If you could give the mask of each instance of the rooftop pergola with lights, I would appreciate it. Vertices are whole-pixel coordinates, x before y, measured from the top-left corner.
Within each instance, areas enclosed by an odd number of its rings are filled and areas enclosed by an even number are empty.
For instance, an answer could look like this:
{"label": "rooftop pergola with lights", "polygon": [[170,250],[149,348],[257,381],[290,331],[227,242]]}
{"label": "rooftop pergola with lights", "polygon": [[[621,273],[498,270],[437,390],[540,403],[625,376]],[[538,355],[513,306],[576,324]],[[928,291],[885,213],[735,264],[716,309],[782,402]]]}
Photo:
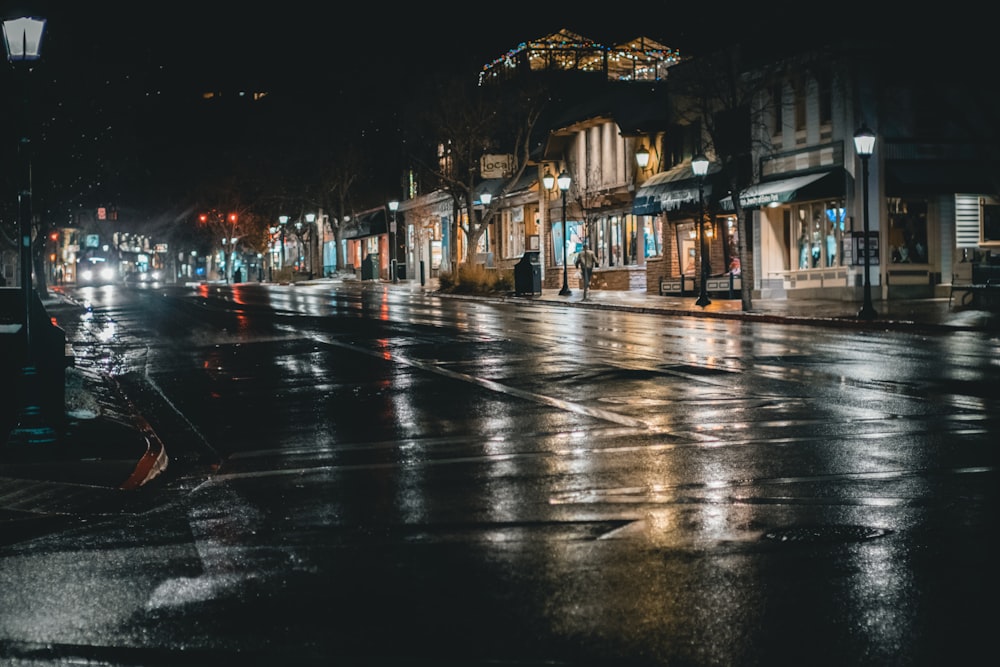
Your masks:
{"label": "rooftop pergola with lights", "polygon": [[613,47],[608,47],[565,29],[556,33],[522,43],[483,67],[480,77],[481,82],[510,79],[515,76],[520,68],[525,66],[532,71],[554,70],[605,73],[608,80],[617,81],[651,81],[665,78],[667,69],[682,60],[679,53],[647,37],[638,37]]}

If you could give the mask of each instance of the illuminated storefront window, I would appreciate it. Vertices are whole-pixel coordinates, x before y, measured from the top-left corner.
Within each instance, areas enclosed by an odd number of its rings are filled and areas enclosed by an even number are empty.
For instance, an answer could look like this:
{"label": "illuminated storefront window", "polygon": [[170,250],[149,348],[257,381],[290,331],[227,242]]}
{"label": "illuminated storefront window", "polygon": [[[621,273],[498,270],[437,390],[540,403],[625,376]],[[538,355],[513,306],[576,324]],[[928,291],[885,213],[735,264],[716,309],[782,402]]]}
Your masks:
{"label": "illuminated storefront window", "polygon": [[791,210],[792,238],[796,239],[791,248],[793,266],[800,270],[831,267],[844,265],[843,252],[846,217],[844,204],[842,200],[822,202],[812,202],[792,205]]}

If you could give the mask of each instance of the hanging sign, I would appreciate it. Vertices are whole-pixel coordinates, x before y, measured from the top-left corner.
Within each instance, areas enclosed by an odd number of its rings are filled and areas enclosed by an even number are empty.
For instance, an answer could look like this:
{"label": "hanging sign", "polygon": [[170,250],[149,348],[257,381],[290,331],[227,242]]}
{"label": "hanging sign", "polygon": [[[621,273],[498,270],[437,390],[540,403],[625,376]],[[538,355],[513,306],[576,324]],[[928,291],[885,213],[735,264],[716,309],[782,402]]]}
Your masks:
{"label": "hanging sign", "polygon": [[509,176],[512,170],[513,159],[513,155],[509,154],[505,155],[493,155],[485,154],[481,157],[480,170],[481,177],[485,179],[498,178],[503,178]]}

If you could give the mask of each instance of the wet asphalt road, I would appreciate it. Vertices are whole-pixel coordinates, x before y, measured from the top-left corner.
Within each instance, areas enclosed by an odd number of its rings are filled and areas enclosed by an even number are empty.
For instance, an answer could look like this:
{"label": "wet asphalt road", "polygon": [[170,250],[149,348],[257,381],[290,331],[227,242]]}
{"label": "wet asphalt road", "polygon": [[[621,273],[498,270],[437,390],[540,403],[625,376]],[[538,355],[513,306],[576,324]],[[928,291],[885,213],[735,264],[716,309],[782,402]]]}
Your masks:
{"label": "wet asphalt road", "polygon": [[68,656],[112,664],[216,664],[220,661],[308,664],[905,665],[973,664],[992,649],[996,579],[990,547],[997,514],[997,341],[986,333],[869,332],[481,302],[394,291],[382,285],[208,286],[185,290],[80,290],[93,312],[72,333],[118,374],[173,456],[172,464],[139,504],[0,549],[0,656],[57,664]]}

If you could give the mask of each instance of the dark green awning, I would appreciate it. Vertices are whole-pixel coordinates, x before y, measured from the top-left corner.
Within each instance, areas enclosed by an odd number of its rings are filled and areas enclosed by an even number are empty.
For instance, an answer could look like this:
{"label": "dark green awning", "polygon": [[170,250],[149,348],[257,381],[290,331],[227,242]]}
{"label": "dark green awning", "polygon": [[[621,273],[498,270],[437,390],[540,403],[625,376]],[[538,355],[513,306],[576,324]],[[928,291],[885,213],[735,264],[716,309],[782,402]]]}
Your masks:
{"label": "dark green awning", "polygon": [[[698,207],[698,178],[694,176],[689,161],[667,171],[655,174],[639,186],[633,201],[633,215],[654,215],[664,212],[675,211],[688,206]],[[703,186],[703,197],[706,204],[711,200],[713,175],[719,168],[711,164]]]}
{"label": "dark green awning", "polygon": [[[751,186],[740,194],[740,205],[746,209],[759,208],[766,205],[827,198],[842,197],[846,195],[849,177],[843,168],[800,175],[761,183]],[[734,210],[732,195],[722,198],[719,202],[720,208],[727,211]]]}

